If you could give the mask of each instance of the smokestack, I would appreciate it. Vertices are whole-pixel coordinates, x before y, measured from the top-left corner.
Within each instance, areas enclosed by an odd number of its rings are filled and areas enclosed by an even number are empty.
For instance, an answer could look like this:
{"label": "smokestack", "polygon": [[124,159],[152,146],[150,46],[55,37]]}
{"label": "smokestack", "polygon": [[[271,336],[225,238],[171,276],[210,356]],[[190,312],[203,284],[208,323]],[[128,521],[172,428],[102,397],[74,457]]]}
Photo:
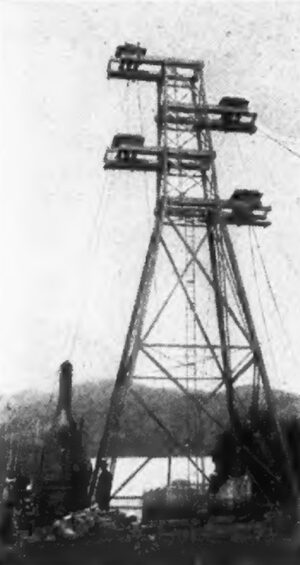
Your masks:
{"label": "smokestack", "polygon": [[59,391],[58,402],[56,412],[56,416],[58,416],[64,412],[66,416],[68,424],[73,422],[72,411],[72,383],[73,365],[68,361],[66,361],[61,364],[60,368],[59,381]]}

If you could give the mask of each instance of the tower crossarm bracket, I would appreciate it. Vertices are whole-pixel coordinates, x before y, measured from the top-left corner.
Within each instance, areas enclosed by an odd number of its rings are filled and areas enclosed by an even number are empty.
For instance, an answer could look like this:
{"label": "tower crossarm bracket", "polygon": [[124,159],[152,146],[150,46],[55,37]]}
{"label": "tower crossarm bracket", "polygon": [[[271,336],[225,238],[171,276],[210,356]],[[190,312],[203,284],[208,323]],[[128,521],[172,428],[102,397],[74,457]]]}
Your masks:
{"label": "tower crossarm bracket", "polygon": [[234,113],[238,116],[257,116],[257,114],[244,109],[235,108],[230,106],[212,105],[197,105],[185,103],[177,103],[175,100],[174,102],[170,101],[167,106],[168,110],[173,112],[187,114],[206,114],[225,115],[229,112]]}
{"label": "tower crossarm bracket", "polygon": [[[231,198],[226,200],[218,199],[193,198],[181,197],[168,197],[166,204],[166,218],[171,218],[189,219],[193,218],[206,225],[209,220],[216,224],[226,224],[240,226],[245,225],[263,227],[267,227],[271,224],[267,219],[267,215],[271,210],[271,206],[263,206],[260,201],[260,198],[251,200],[246,198],[244,199],[235,197],[238,191],[235,191]],[[255,192],[253,191],[246,191],[249,193]]]}
{"label": "tower crossarm bracket", "polygon": [[167,107],[167,112],[165,115],[165,122],[168,124],[174,124],[190,126],[200,130],[205,129],[225,132],[247,133],[252,134],[256,132],[257,128],[255,124],[257,116],[256,113],[248,111],[247,107],[242,105],[239,107],[232,106],[229,101],[226,106],[224,103],[216,105],[201,105],[170,102]]}
{"label": "tower crossarm bracket", "polygon": [[135,80],[151,82],[162,82],[166,77],[170,80],[174,79],[177,81],[194,81],[200,71],[204,66],[204,62],[197,60],[188,60],[177,58],[168,58],[152,57],[146,56],[146,49],[136,45],[126,43],[117,47],[115,56],[110,59],[108,64],[107,73],[108,78],[113,78],[129,80]]}
{"label": "tower crossarm bracket", "polygon": [[[164,158],[168,159],[166,165],[169,172],[176,171],[195,170],[208,171],[216,155],[214,151],[207,151],[191,150],[176,148],[153,146],[144,146],[144,137],[127,134],[117,134],[114,138],[111,147],[107,149],[104,159],[104,169],[113,170],[119,170],[164,172]],[[139,143],[137,143],[137,137],[139,137]]]}

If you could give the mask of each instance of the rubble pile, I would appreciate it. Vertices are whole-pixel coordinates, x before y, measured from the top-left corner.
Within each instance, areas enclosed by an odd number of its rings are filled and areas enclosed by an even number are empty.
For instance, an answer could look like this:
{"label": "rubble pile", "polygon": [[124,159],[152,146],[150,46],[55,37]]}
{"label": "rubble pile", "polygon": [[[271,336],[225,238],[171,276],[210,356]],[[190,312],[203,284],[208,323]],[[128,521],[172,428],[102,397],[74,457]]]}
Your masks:
{"label": "rubble pile", "polygon": [[64,540],[75,540],[96,532],[97,529],[103,533],[108,532],[119,534],[128,530],[136,519],[135,517],[129,517],[117,510],[107,512],[100,510],[97,504],[82,510],[73,512],[59,519],[55,520],[52,525],[39,528],[35,528],[32,536],[27,536],[27,541],[32,542]]}
{"label": "rubble pile", "polygon": [[133,548],[135,552],[142,554],[155,552],[165,548],[180,546],[190,543],[196,546],[203,544],[214,544],[219,542],[246,543],[251,544],[256,543],[271,544],[274,540],[274,532],[271,521],[267,520],[260,522],[252,520],[243,522],[237,521],[235,515],[219,516],[211,516],[205,524],[196,519],[190,520],[160,520],[144,525],[136,521],[136,516],[127,516],[118,510],[102,511],[96,504],[88,508],[71,513],[56,521],[50,526],[42,528],[36,528],[32,536],[26,538],[28,542],[54,542],[61,543],[78,540],[80,538],[89,539],[94,537],[98,542],[121,543],[125,546]]}
{"label": "rubble pile", "polygon": [[112,523],[112,519],[100,510],[97,505],[83,510],[71,513],[59,520],[56,520],[53,525],[53,530],[56,536],[65,538],[66,539],[74,539],[82,537],[92,531],[96,525]]}

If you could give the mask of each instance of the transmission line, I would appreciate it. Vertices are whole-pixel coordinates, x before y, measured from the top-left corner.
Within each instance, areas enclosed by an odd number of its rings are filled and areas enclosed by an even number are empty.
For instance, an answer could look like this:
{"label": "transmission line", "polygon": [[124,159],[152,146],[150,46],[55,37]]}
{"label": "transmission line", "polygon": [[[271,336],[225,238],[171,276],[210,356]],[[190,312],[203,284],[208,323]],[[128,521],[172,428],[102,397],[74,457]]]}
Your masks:
{"label": "transmission line", "polygon": [[[256,243],[260,259],[265,277],[270,294],[276,311],[280,322],[282,331],[287,344],[291,347],[291,342],[290,337],[287,330],[280,310],[276,296],[269,277],[264,259],[261,250],[258,240],[257,235],[252,228],[252,230]],[[292,355],[296,364],[298,364],[293,349],[291,349]]]}
{"label": "transmission line", "polygon": [[[104,222],[109,202],[110,193],[108,184],[106,184],[101,192],[97,208],[92,225],[92,227],[89,238],[88,238],[87,253],[91,261],[92,255],[96,253],[99,247],[101,235],[103,231]],[[85,279],[83,285],[82,297],[78,312],[77,319],[74,326],[73,336],[71,338],[69,353],[70,358],[72,356],[78,339],[79,330],[82,320],[83,314],[87,304],[88,296],[88,285],[90,281],[90,277],[91,263],[87,269]],[[102,216],[100,215],[102,210]]]}
{"label": "transmission line", "polygon": [[271,344],[271,340],[264,311],[262,301],[258,279],[257,271],[256,266],[256,262],[254,252],[252,237],[251,238],[252,232],[250,227],[248,231],[249,235],[250,247],[253,271],[256,287],[257,296],[260,309],[264,326],[265,332],[267,338],[267,342],[269,346],[272,360],[273,368],[278,378],[279,378],[274,352]]}
{"label": "transmission line", "polygon": [[269,139],[275,143],[280,147],[293,155],[300,159],[300,153],[292,149],[287,145],[281,141],[277,138],[269,134],[260,127],[258,129],[259,132]]}

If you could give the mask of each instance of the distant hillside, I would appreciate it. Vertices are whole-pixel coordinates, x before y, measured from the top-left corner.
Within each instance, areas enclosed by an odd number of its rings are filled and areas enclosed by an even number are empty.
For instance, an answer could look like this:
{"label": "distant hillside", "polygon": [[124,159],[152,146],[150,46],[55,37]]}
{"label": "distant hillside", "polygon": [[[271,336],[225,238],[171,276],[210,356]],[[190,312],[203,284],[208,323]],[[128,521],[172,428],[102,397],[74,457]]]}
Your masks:
{"label": "distant hillside", "polygon": [[[150,408],[166,425],[171,432],[184,444],[189,440],[195,454],[206,454],[211,451],[220,428],[202,411],[200,415],[189,401],[189,421],[187,421],[187,401],[180,392],[169,390],[155,389],[140,385],[135,387]],[[111,454],[117,453],[125,456],[164,455],[168,453],[169,446],[166,441],[166,435],[135,400],[128,394],[126,409],[122,417],[121,430],[110,446]],[[50,428],[56,404],[56,398],[50,399],[47,394],[27,392],[12,396],[8,405],[0,400],[2,422],[10,420],[9,429],[15,433],[18,440],[31,444],[37,439],[40,432]],[[73,402],[73,411],[75,419],[84,418],[87,450],[90,456],[95,456],[103,429],[113,385],[112,381],[105,380],[100,383],[88,382],[74,387]],[[280,391],[274,392],[279,413],[282,417],[300,416],[300,397]],[[226,425],[228,418],[225,396],[222,391],[211,401],[209,409],[215,419]],[[251,396],[249,387],[238,387],[237,392],[243,406],[248,407]],[[203,396],[198,395],[200,401]]]}

